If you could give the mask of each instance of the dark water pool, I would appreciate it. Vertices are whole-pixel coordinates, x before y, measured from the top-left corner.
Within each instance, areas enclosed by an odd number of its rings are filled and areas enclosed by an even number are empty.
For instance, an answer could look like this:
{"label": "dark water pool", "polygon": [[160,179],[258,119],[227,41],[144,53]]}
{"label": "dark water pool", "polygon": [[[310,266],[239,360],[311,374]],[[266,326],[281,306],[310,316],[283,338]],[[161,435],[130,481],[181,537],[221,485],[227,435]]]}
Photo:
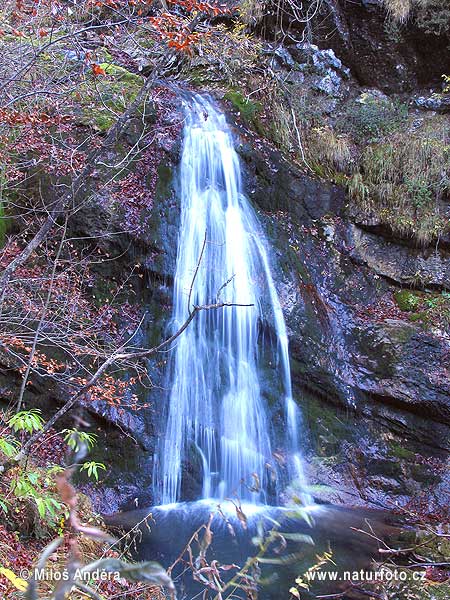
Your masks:
{"label": "dark water pool", "polygon": [[[238,584],[252,587],[253,577],[258,579],[258,600],[278,600],[291,598],[289,591],[299,575],[311,589],[302,591],[302,599],[315,594],[336,594],[349,587],[345,578],[358,571],[370,572],[374,558],[379,558],[378,550],[380,543],[373,536],[383,539],[396,537],[399,533],[394,516],[384,511],[323,505],[314,505],[303,509],[295,508],[242,505],[228,501],[216,502],[210,500],[188,503],[181,503],[117,514],[106,518],[109,525],[132,530],[130,537],[134,537],[133,552],[136,559],[157,561],[170,570],[177,588],[178,599],[217,598],[217,589],[233,580]],[[330,573],[326,581],[311,581],[305,574],[309,568],[320,562],[319,556],[326,560],[318,571]],[[225,589],[222,598],[248,598],[246,590],[234,584]],[[252,560],[259,552],[259,561]],[[243,576],[236,576],[243,569]]]}

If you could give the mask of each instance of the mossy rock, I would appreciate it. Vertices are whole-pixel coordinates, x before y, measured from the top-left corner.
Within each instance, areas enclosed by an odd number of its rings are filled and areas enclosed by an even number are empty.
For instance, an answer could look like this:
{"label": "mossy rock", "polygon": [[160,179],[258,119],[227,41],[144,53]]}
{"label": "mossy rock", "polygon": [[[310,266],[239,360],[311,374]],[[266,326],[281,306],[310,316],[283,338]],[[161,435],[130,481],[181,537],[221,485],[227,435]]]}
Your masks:
{"label": "mossy rock", "polygon": [[420,303],[420,297],[407,290],[403,290],[395,292],[394,297],[397,304],[401,311],[409,311],[413,312],[417,309]]}
{"label": "mossy rock", "polygon": [[99,65],[101,69],[103,69],[106,75],[112,75],[115,79],[119,79],[123,83],[127,83],[132,86],[136,86],[140,87],[142,84],[142,77],[131,72],[121,66],[106,62]]}
{"label": "mossy rock", "polygon": [[260,131],[261,127],[258,117],[262,110],[262,105],[258,102],[251,101],[238,90],[233,89],[228,91],[225,95],[225,99],[229,100],[235,109],[239,111],[240,115],[245,122],[253,127],[258,131]]}
{"label": "mossy rock", "polygon": [[426,325],[429,321],[429,316],[427,312],[425,311],[421,311],[419,312],[411,313],[409,316],[409,320],[412,322],[420,322]]}
{"label": "mossy rock", "polygon": [[389,445],[390,452],[389,452],[391,456],[399,459],[410,460],[414,458],[415,454],[414,452],[406,448],[395,442],[391,442]]}
{"label": "mossy rock", "polygon": [[353,439],[355,432],[350,421],[346,422],[344,414],[336,411],[336,408],[320,400],[313,395],[303,391],[301,407],[304,422],[308,429],[309,429],[314,450],[321,458],[334,456],[339,454],[341,445],[343,440],[350,441]]}
{"label": "mossy rock", "polygon": [[100,110],[89,111],[89,116],[83,120],[83,124],[89,125],[90,126],[102,133],[106,133],[113,125],[116,119],[104,111]]}
{"label": "mossy rock", "polygon": [[163,162],[158,167],[158,171],[157,182],[155,192],[155,197],[156,201],[163,201],[167,199],[171,195],[172,189],[173,180],[174,176],[172,167],[167,164]]}
{"label": "mossy rock", "polygon": [[421,483],[428,485],[436,484],[440,482],[440,477],[431,471],[427,465],[420,464],[416,464],[411,466],[411,474],[414,480]]}
{"label": "mossy rock", "polygon": [[207,68],[197,67],[189,71],[189,80],[194,86],[199,87],[207,86],[210,82],[211,77],[209,73]]}
{"label": "mossy rock", "polygon": [[[105,72],[105,76],[99,76],[95,81],[95,86],[92,79],[88,77],[85,82],[80,85],[74,96],[81,106],[81,114],[80,123],[92,127],[102,133],[108,131],[117,119],[117,114],[121,114],[135,99],[142,86],[143,78],[122,67],[109,63],[100,63],[100,68]],[[141,107],[143,113],[145,107]]]}

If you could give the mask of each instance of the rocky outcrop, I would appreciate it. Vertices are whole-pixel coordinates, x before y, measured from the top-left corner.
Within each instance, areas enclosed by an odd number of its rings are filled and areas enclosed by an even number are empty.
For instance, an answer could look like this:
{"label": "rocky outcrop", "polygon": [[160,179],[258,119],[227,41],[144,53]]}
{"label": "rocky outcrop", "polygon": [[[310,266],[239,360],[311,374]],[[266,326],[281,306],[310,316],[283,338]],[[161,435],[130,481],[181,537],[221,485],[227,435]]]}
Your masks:
{"label": "rocky outcrop", "polygon": [[[409,92],[418,88],[436,88],[440,90],[442,79],[442,74],[450,72],[450,57],[442,54],[442,49],[448,45],[448,27],[433,27],[434,22],[428,23],[425,15],[420,19],[411,19],[404,23],[396,23],[389,19],[382,0],[358,0],[352,3],[345,0],[326,0],[320,7],[321,16],[320,27],[315,28],[312,41],[322,48],[331,48],[363,86],[377,87],[388,93]],[[291,27],[297,30],[300,37],[304,24],[291,22]]]}
{"label": "rocky outcrop", "polygon": [[355,261],[368,266],[372,271],[401,285],[414,287],[419,281],[421,285],[441,289],[450,289],[450,254],[446,249],[436,248],[421,249],[408,247],[395,242],[391,236],[391,240],[386,239],[385,232],[380,236],[365,228],[351,225],[349,229],[349,237],[352,249],[351,256]]}
{"label": "rocky outcrop", "polygon": [[[385,505],[394,499],[403,505],[427,485],[441,481],[447,452],[450,417],[450,384],[445,363],[450,347],[449,334],[411,321],[395,302],[394,296],[402,284],[411,283],[414,268],[429,268],[430,283],[440,284],[448,266],[444,256],[428,256],[425,251],[400,245],[359,228],[348,217],[344,189],[311,179],[295,169],[274,151],[268,151],[263,155],[256,150],[257,145],[246,140],[240,150],[247,172],[247,188],[265,223],[278,265],[278,284],[289,332],[296,396],[305,413],[305,435],[310,441],[309,475],[316,482],[329,485],[334,491],[323,494],[324,499],[349,503],[365,502]],[[428,494],[429,509],[433,511],[442,499]]]}

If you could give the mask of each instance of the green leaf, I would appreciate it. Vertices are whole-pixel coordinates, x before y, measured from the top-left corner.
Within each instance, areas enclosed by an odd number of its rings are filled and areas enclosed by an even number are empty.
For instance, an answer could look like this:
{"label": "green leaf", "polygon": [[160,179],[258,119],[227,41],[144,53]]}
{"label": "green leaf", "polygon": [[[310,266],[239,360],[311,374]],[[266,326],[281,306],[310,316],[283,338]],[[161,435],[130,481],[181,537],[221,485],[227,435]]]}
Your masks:
{"label": "green leaf", "polygon": [[8,421],[8,425],[16,432],[21,431],[26,431],[29,433],[40,430],[43,428],[44,421],[40,415],[41,411],[38,409],[32,409],[28,411],[21,411],[12,416]]}
{"label": "green leaf", "polygon": [[116,572],[120,573],[120,576],[130,581],[143,581],[164,587],[171,591],[175,591],[174,585],[171,579],[163,567],[155,562],[128,563],[117,558],[104,558],[87,565],[81,569],[82,573],[90,573],[94,572],[98,569],[102,571],[111,573]]}
{"label": "green leaf", "polygon": [[34,485],[35,485],[38,483],[39,477],[39,473],[35,472],[29,472],[27,475],[28,480]]}
{"label": "green leaf", "polygon": [[41,518],[44,518],[46,514],[46,506],[45,501],[41,498],[36,498],[35,500],[39,514]]}
{"label": "green leaf", "polygon": [[81,471],[86,470],[89,477],[94,476],[94,477],[98,482],[98,471],[99,469],[104,470],[106,470],[106,466],[102,463],[98,463],[94,461],[89,461],[91,462],[85,462],[82,466],[80,470]]}
{"label": "green leaf", "polygon": [[78,452],[84,443],[88,449],[92,449],[96,442],[97,436],[96,434],[79,431],[75,429],[66,429],[61,432],[65,434],[64,439],[71,449]]}
{"label": "green leaf", "polygon": [[12,438],[7,439],[5,438],[0,438],[0,451],[4,454],[9,458],[10,458],[16,455],[20,447],[20,443]]}
{"label": "green leaf", "polygon": [[8,507],[6,503],[7,502],[0,498],[0,507],[3,511],[4,513],[8,513]]}

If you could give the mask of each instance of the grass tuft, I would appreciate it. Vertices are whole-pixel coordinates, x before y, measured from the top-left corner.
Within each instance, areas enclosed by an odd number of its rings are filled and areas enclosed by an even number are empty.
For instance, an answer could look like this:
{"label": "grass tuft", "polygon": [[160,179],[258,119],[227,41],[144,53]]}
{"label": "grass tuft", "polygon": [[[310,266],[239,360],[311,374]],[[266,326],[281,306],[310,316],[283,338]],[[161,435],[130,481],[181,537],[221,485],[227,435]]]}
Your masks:
{"label": "grass tuft", "polygon": [[314,127],[309,133],[306,142],[306,155],[308,163],[320,165],[327,175],[332,175],[337,172],[350,174],[354,167],[354,158],[355,150],[348,136],[344,135],[338,135],[329,127]]}
{"label": "grass tuft", "polygon": [[394,20],[400,22],[405,22],[409,17],[413,7],[414,0],[384,0],[384,5],[390,17]]}
{"label": "grass tuft", "polygon": [[450,156],[449,133],[446,118],[438,118],[423,125],[421,129],[412,133],[407,131],[399,132],[386,141],[368,146],[363,150],[360,169],[354,174],[349,183],[350,196],[364,212],[375,214],[395,232],[404,237],[415,238],[421,245],[427,245],[449,231],[449,223],[447,211],[446,200],[450,192]]}

